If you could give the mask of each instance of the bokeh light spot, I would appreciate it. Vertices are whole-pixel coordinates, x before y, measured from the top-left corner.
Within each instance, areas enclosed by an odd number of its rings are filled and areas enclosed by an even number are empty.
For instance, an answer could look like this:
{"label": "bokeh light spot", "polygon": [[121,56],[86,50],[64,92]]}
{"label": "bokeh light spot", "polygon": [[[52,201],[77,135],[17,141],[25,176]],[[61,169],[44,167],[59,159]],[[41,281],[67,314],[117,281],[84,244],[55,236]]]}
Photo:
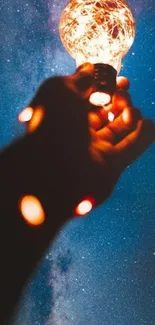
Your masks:
{"label": "bokeh light spot", "polygon": [[22,123],[30,121],[32,117],[33,113],[33,108],[31,107],[26,107],[18,116],[18,120]]}
{"label": "bokeh light spot", "polygon": [[83,216],[90,212],[92,209],[94,205],[94,203],[92,199],[88,198],[87,199],[83,199],[76,207],[75,210],[75,214],[78,216]]}
{"label": "bokeh light spot", "polygon": [[37,226],[41,224],[45,221],[45,214],[42,206],[38,198],[32,195],[27,195],[23,197],[20,202],[20,210],[25,220],[30,224],[34,226]]}

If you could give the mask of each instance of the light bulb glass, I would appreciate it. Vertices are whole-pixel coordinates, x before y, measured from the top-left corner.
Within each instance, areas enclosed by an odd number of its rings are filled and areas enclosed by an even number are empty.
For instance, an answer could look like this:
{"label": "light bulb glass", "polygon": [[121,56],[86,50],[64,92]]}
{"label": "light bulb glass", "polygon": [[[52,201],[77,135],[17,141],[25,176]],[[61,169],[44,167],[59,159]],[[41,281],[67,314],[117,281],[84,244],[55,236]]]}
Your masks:
{"label": "light bulb glass", "polygon": [[122,58],[129,50],[134,40],[135,34],[135,21],[131,10],[125,0],[71,0],[65,8],[61,16],[59,30],[61,39],[66,49],[76,61],[77,66],[78,66],[86,62],[95,63],[104,63],[113,66],[119,74],[121,67],[121,62]]}

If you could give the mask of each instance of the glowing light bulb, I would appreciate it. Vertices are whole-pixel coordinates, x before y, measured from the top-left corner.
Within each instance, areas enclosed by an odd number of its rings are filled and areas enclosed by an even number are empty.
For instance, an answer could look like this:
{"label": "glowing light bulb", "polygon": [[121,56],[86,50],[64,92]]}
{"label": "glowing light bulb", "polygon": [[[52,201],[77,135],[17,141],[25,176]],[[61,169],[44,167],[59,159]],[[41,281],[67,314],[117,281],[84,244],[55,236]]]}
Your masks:
{"label": "glowing light bulb", "polygon": [[[93,101],[91,97],[90,102],[97,106],[103,106],[109,102],[109,98],[104,102],[101,93],[105,93],[111,96],[114,92],[116,88],[116,75],[119,74],[121,67],[121,61],[123,57],[129,50],[134,40],[135,34],[135,21],[131,10],[125,0],[71,0],[65,8],[61,16],[59,28],[60,37],[65,48],[76,61],[77,66],[78,66],[86,62],[94,63],[97,68],[97,72],[94,78],[96,83],[96,94]],[[101,74],[98,72],[102,70]]]}
{"label": "glowing light bulb", "polygon": [[119,73],[121,66],[121,59],[129,50],[134,40],[135,34],[135,23],[133,15],[128,5],[125,0],[71,0],[65,8],[61,16],[59,28],[61,40],[67,50],[76,61],[77,66],[78,66],[86,62],[95,63],[104,63],[113,66],[117,71]]}

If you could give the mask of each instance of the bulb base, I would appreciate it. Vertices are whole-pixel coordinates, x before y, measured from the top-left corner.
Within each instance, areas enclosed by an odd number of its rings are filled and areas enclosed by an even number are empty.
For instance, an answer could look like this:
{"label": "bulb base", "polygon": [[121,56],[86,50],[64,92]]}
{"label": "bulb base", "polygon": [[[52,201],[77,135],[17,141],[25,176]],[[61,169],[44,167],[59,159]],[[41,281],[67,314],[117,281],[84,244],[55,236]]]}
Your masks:
{"label": "bulb base", "polygon": [[110,65],[101,63],[97,63],[95,64],[94,65],[95,68],[94,73],[94,82],[96,87],[96,91],[105,93],[110,95],[111,97],[116,90],[116,81],[117,71]]}

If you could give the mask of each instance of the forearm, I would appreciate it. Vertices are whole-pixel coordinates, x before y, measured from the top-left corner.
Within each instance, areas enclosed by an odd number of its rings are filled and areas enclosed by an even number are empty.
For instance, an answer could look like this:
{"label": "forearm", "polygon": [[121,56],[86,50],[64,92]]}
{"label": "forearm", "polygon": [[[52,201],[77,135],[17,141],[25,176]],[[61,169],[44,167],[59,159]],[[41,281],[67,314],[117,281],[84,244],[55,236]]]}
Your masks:
{"label": "forearm", "polygon": [[[100,198],[99,193],[103,199],[105,188],[102,180],[99,176],[100,168],[94,163],[86,153],[84,157],[77,157],[75,147],[75,154],[76,160],[70,153],[70,160],[63,157],[63,161],[55,140],[55,138],[52,143],[52,151],[48,143],[43,140],[44,135],[39,132],[38,134],[34,133],[26,136],[12,145],[0,156],[0,209],[1,225],[0,229],[1,251],[1,294],[3,297],[3,303],[0,322],[3,325],[3,318],[10,314],[19,297],[24,285],[45,251],[60,229],[72,216],[74,208],[78,201],[86,195],[93,195],[95,199]],[[24,220],[19,208],[19,203],[22,197],[27,194],[36,196],[41,203],[45,213],[45,221],[40,226],[32,227]]]}
{"label": "forearm", "polygon": [[[9,316],[20,295],[23,286],[45,251],[62,226],[71,218],[74,209],[77,203],[87,195],[93,196],[96,204],[103,202],[109,195],[112,188],[110,178],[106,183],[106,174],[102,165],[92,160],[89,151],[90,136],[89,134],[86,105],[83,101],[64,86],[60,78],[46,80],[32,101],[31,106],[35,109],[38,105],[43,107],[44,117],[38,128],[28,134],[5,150],[0,159],[0,209],[1,225],[0,229],[1,251],[1,294],[3,297],[3,307],[1,304],[0,325]],[[45,213],[45,221],[39,226],[33,227],[28,224],[24,219],[19,208],[19,202],[24,195],[33,195],[39,200]],[[56,94],[58,89],[60,89],[60,93]]]}
{"label": "forearm", "polygon": [[[0,212],[1,224],[0,228],[1,258],[0,285],[2,302],[0,316],[0,324],[3,324],[3,320],[9,315],[20,296],[22,289],[31,273],[34,269],[47,248],[65,222],[71,217],[72,211],[72,207],[74,203],[71,198],[67,200],[66,197],[66,176],[55,157],[51,166],[49,161],[46,162],[46,148],[37,148],[35,138],[26,136],[15,144],[11,145],[2,155],[0,159]],[[22,196],[29,194],[36,196],[40,201],[45,213],[45,220],[42,225],[34,227],[30,226],[24,219],[19,208],[19,203]],[[42,151],[42,157],[38,157]]]}

